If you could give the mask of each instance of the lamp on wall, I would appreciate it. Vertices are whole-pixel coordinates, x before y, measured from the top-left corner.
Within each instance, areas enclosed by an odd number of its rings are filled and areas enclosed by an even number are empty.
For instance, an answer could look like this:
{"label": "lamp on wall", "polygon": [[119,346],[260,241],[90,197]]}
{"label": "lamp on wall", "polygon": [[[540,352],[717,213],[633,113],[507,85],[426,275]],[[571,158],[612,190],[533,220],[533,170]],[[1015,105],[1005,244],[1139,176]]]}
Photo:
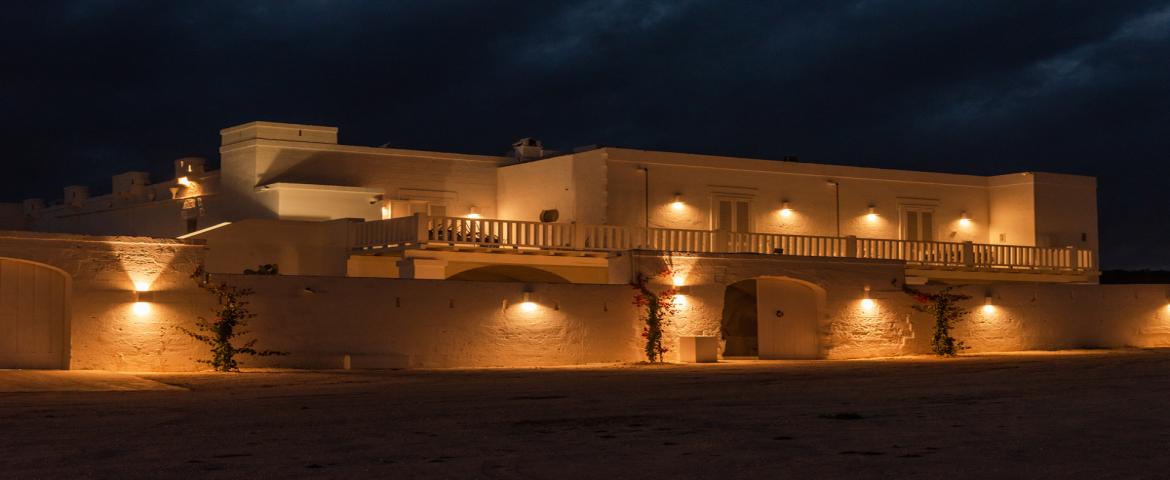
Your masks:
{"label": "lamp on wall", "polygon": [[876,221],[878,217],[875,205],[871,203],[868,206],[867,214],[866,215],[866,219],[871,222]]}
{"label": "lamp on wall", "polygon": [[779,212],[782,217],[787,218],[792,216],[793,212],[790,205],[790,201],[784,200],[782,202],[781,208]]}
{"label": "lamp on wall", "polygon": [[523,293],[523,299],[520,305],[521,310],[528,312],[532,312],[536,310],[538,306],[531,298],[531,291],[526,289]]}
{"label": "lamp on wall", "polygon": [[148,290],[148,286],[143,282],[136,282],[133,294],[133,301],[131,309],[135,315],[142,316],[150,313],[151,309],[151,305],[155,300],[155,292]]}
{"label": "lamp on wall", "polygon": [[482,218],[477,207],[473,205],[469,208],[469,212],[467,216],[467,218],[476,219]]}
{"label": "lamp on wall", "polygon": [[181,185],[185,187],[190,186],[191,182],[188,176],[183,176],[178,178],[177,177],[176,182],[180,185]]}
{"label": "lamp on wall", "polygon": [[995,312],[995,307],[993,303],[993,296],[991,292],[987,292],[985,296],[985,302],[982,308],[983,313],[988,314]]}
{"label": "lamp on wall", "polygon": [[682,194],[676,192],[674,195],[672,204],[671,205],[673,209],[677,210],[681,210],[685,206],[682,200]]}
{"label": "lamp on wall", "polygon": [[863,298],[861,302],[862,307],[867,311],[869,311],[873,309],[875,305],[875,301],[871,298],[870,291],[870,286],[864,286],[864,291]]}
{"label": "lamp on wall", "polygon": [[968,227],[971,223],[969,215],[966,211],[962,211],[959,222],[960,226],[964,227]]}

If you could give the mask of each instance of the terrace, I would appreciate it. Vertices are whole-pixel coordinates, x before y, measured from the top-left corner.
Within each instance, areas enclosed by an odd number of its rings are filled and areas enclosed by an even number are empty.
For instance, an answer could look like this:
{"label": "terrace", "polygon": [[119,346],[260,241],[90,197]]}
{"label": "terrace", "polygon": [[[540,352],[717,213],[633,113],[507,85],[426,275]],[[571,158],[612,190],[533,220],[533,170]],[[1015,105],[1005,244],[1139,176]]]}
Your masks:
{"label": "terrace", "polygon": [[347,245],[353,253],[377,253],[382,251],[420,248],[526,254],[604,256],[627,250],[648,250],[685,253],[725,253],[873,259],[905,261],[908,268],[977,272],[1020,272],[1067,275],[1085,275],[1096,273],[1093,251],[1071,247],[1043,247],[962,242],[912,241],[889,239],[714,231],[540,222],[417,215],[409,217],[356,223],[350,226]]}

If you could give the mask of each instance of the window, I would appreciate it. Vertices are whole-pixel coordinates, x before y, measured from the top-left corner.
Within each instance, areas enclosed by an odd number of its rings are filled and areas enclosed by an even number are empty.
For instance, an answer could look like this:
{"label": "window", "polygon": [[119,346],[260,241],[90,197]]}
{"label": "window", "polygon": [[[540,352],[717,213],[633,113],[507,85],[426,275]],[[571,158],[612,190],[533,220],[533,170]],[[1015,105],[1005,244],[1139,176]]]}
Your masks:
{"label": "window", "polygon": [[714,222],[716,231],[746,233],[750,231],[750,202],[747,200],[733,199],[716,199],[716,217]]}
{"label": "window", "polygon": [[902,216],[901,235],[903,240],[916,241],[934,241],[933,218],[933,210],[926,208],[904,207]]}

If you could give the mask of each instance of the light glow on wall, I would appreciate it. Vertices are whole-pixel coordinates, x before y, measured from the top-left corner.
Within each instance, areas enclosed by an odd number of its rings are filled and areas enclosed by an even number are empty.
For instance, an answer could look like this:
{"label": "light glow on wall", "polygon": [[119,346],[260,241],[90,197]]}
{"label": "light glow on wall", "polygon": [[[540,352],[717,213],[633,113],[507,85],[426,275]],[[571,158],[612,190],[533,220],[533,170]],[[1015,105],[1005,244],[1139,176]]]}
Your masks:
{"label": "light glow on wall", "polygon": [[179,185],[186,186],[190,186],[192,182],[190,180],[187,176],[183,176],[176,179],[176,180]]}
{"label": "light glow on wall", "polygon": [[481,214],[479,212],[477,207],[471,205],[469,213],[467,214],[467,218],[473,219],[477,219],[481,218]]}
{"label": "light glow on wall", "polygon": [[961,215],[959,222],[959,226],[966,228],[970,226],[972,222],[967,212],[963,211]]}
{"label": "light glow on wall", "polygon": [[793,210],[792,210],[788,201],[784,201],[780,210],[779,209],[779,213],[782,218],[790,218],[793,214]]}
{"label": "light glow on wall", "polygon": [[985,297],[985,303],[982,307],[982,312],[987,315],[992,314],[996,311],[996,307],[993,304],[993,300],[990,294]]}
{"label": "light glow on wall", "polygon": [[672,282],[673,286],[678,287],[684,286],[687,283],[685,282],[686,278],[684,274],[675,274],[672,278]]}
{"label": "light glow on wall", "polygon": [[151,304],[148,302],[137,301],[132,304],[132,311],[135,315],[139,316],[143,316],[147,315],[151,312],[152,308]]}
{"label": "light glow on wall", "polygon": [[530,292],[524,292],[523,301],[519,305],[521,311],[528,313],[534,312],[538,309],[539,305],[531,300],[531,296]]}
{"label": "light glow on wall", "polygon": [[682,195],[679,193],[674,194],[674,199],[671,204],[671,208],[677,211],[681,211],[685,208],[685,204],[682,200]]}
{"label": "light glow on wall", "polygon": [[866,220],[872,223],[878,221],[878,215],[876,212],[875,206],[871,204],[868,208],[868,212],[865,216]]}
{"label": "light glow on wall", "polygon": [[134,283],[134,287],[136,292],[145,292],[150,290],[150,283],[145,281],[140,280],[136,280]]}
{"label": "light glow on wall", "polygon": [[866,286],[864,289],[864,293],[863,298],[860,303],[863,313],[871,313],[875,310],[876,306],[875,300],[871,298],[870,293],[870,287]]}
{"label": "light glow on wall", "polygon": [[684,306],[688,304],[688,300],[686,295],[680,294],[675,294],[672,299],[672,303],[676,306]]}
{"label": "light glow on wall", "polygon": [[862,310],[866,313],[871,313],[875,310],[876,304],[875,300],[870,298],[866,298],[861,300],[861,304]]}

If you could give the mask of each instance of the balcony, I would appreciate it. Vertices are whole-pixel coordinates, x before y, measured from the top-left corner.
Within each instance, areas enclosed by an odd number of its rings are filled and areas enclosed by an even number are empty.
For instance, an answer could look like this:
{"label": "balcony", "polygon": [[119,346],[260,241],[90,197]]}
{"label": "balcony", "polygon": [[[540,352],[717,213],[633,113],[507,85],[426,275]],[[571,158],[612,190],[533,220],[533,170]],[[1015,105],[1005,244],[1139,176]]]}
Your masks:
{"label": "balcony", "polygon": [[1088,274],[1095,272],[1093,251],[1070,247],[1043,247],[863,238],[855,237],[834,237],[762,233],[748,233],[535,222],[414,215],[416,216],[352,224],[349,231],[348,246],[351,251],[373,253],[384,250],[419,248],[442,248],[462,250],[572,255],[592,254],[599,255],[635,249],[690,253],[731,253],[874,259],[905,261],[908,267],[970,271]]}

